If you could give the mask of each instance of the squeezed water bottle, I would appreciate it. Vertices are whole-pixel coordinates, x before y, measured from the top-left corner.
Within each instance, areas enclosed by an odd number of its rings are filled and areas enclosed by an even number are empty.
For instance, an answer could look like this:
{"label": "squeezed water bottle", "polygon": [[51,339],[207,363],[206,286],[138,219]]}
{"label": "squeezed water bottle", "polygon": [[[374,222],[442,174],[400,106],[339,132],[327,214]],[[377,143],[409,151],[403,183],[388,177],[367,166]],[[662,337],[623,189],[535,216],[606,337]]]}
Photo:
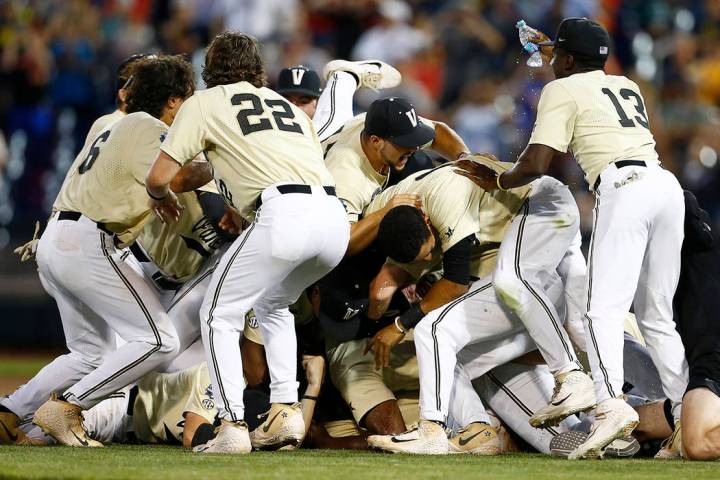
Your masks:
{"label": "squeezed water bottle", "polygon": [[543,63],[539,46],[529,40],[537,32],[532,27],[528,26],[524,20],[519,20],[516,24],[516,28],[518,28],[519,34],[519,38],[524,50],[531,56],[526,62],[527,65],[531,67],[541,67]]}

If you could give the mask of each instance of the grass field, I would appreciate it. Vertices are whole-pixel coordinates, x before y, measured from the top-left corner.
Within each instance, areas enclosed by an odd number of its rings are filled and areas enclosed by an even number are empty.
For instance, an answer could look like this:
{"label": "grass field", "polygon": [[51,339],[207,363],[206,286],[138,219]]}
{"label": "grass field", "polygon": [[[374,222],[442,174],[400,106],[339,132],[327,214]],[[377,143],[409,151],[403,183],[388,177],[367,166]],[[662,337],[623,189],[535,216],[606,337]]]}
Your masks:
{"label": "grass field", "polygon": [[534,480],[559,479],[631,479],[635,480],[684,479],[719,479],[720,475],[720,463],[694,463],[678,461],[665,462],[649,460],[611,460],[575,462],[539,455],[511,455],[488,458],[465,456],[430,457],[391,455],[363,452],[313,450],[293,452],[264,452],[241,456],[214,456],[195,454],[178,448],[158,446],[109,446],[102,449],[90,450],[61,447],[0,447],[0,478],[67,479],[124,479],[141,478],[177,480],[188,479],[314,479],[350,480],[363,479],[381,480],[430,479],[530,479]]}

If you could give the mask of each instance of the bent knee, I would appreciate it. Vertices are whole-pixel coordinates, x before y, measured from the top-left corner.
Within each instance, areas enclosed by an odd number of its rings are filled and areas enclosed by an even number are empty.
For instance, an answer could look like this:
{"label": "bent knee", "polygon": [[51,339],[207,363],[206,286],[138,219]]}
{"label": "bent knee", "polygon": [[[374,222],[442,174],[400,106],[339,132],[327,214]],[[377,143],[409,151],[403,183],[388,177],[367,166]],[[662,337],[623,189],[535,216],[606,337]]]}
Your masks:
{"label": "bent knee", "polygon": [[720,459],[720,444],[718,444],[705,440],[703,441],[690,443],[690,442],[683,444],[684,455],[687,459],[691,460],[706,461]]}

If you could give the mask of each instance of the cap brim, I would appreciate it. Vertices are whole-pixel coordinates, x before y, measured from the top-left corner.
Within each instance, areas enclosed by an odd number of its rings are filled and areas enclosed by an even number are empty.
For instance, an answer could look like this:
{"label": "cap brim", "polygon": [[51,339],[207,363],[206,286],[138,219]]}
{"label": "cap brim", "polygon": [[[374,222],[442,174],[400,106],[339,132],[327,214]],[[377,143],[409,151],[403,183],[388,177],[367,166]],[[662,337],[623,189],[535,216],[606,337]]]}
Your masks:
{"label": "cap brim", "polygon": [[301,95],[305,95],[317,98],[321,95],[321,92],[315,90],[299,88],[290,88],[286,89],[277,89],[276,92],[280,94],[293,93]]}
{"label": "cap brim", "polygon": [[420,121],[417,128],[409,134],[388,138],[389,141],[399,146],[408,148],[419,147],[427,144],[435,138],[435,129],[432,127]]}

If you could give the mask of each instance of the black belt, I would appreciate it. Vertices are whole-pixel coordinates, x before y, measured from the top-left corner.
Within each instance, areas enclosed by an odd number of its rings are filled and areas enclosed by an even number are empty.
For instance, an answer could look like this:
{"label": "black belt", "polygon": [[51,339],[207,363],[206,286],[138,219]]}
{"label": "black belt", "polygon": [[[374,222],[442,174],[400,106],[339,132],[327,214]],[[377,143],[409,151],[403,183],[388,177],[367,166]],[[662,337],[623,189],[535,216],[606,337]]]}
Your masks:
{"label": "black belt", "polygon": [[[63,220],[78,221],[82,215],[80,212],[68,211],[59,211],[58,216],[58,220]],[[100,222],[96,222],[97,228],[109,235],[113,236],[116,234],[108,229],[104,223]]]}
{"label": "black belt", "polygon": [[[307,185],[297,184],[285,184],[281,185],[277,185],[275,188],[282,194],[296,193],[311,194],[312,190],[311,186]],[[335,187],[331,186],[322,186],[327,195],[332,196],[337,196]],[[262,204],[262,199],[260,194],[256,202],[256,210],[259,209]]]}
{"label": "black belt", "polygon": [[134,242],[128,247],[134,256],[138,261],[144,263],[148,263],[152,261],[148,258],[144,251],[137,243],[138,242]]}
{"label": "black belt", "polygon": [[[640,160],[620,160],[622,161],[617,161],[613,163],[617,168],[621,168],[629,166],[636,166],[647,167],[647,162]],[[601,178],[599,174],[593,187],[593,192],[599,187]]]}

